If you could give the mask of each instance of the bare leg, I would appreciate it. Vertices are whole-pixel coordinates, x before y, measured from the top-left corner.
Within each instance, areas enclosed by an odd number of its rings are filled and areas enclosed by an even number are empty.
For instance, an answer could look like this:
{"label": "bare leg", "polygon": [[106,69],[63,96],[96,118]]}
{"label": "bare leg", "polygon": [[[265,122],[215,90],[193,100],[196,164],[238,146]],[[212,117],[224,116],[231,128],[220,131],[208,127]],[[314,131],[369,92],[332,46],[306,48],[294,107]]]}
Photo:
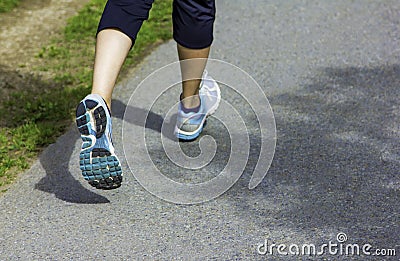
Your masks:
{"label": "bare leg", "polygon": [[[210,47],[202,49],[190,49],[177,44],[177,47],[179,59],[181,61],[189,59],[194,59],[196,60],[187,61],[181,64],[182,80],[183,80],[182,87],[183,88],[182,95],[182,102],[185,108],[192,108],[196,107],[200,105],[200,100],[198,95],[199,91],[199,87],[201,80],[202,74],[206,65],[206,62],[209,55]],[[194,80],[184,80],[187,79],[192,79],[197,78]],[[204,58],[202,59],[196,59],[194,58]]]}
{"label": "bare leg", "polygon": [[131,39],[123,33],[114,29],[106,29],[99,32],[97,36],[96,50],[93,79],[92,94],[100,94],[106,102],[109,108],[111,109],[111,103],[112,93],[119,73],[123,63],[131,47],[132,43]]}

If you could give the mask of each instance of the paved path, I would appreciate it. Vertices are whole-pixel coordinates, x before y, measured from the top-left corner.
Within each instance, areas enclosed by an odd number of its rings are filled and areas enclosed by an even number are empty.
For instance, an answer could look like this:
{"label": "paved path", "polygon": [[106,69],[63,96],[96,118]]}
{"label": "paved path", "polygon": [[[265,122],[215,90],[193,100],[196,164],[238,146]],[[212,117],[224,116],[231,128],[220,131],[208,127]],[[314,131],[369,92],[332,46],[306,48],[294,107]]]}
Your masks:
{"label": "paved path", "polygon": [[[243,176],[233,188],[215,200],[200,205],[175,205],[161,200],[144,190],[130,173],[126,173],[126,181],[120,189],[111,191],[98,191],[89,187],[81,178],[78,163],[80,143],[77,131],[73,129],[44,151],[39,160],[0,200],[0,260],[61,260],[65,259],[92,260],[201,260],[214,259],[291,260],[308,259],[304,256],[278,256],[265,256],[257,254],[257,246],[267,238],[270,244],[314,244],[319,246],[330,241],[337,244],[336,237],[339,232],[346,233],[349,244],[371,244],[374,248],[395,248],[398,256],[384,258],[350,257],[326,254],[322,257],[310,258],[316,260],[399,260],[400,160],[400,102],[400,3],[396,1],[284,1],[228,0],[217,1],[218,13],[212,57],[235,64],[251,74],[267,94],[275,114],[277,129],[277,146],[274,160],[266,178],[255,190],[246,188],[259,151],[259,142],[253,116],[242,97],[228,89],[223,89],[223,98],[234,103],[247,124],[252,135],[251,157]],[[114,139],[122,159],[122,115],[131,94],[140,81],[156,69],[176,60],[175,46],[172,41],[155,50],[117,89],[114,104]],[[150,139],[149,148],[157,163],[166,169],[173,168],[160,149],[159,141]],[[145,130],[151,137],[160,136],[157,130],[163,116],[162,103],[152,113],[153,123]],[[229,154],[223,149],[206,171],[214,173],[222,168]],[[207,130],[209,134],[216,134],[224,144],[223,128],[211,118]],[[123,159],[123,167],[128,172],[127,162]]]}

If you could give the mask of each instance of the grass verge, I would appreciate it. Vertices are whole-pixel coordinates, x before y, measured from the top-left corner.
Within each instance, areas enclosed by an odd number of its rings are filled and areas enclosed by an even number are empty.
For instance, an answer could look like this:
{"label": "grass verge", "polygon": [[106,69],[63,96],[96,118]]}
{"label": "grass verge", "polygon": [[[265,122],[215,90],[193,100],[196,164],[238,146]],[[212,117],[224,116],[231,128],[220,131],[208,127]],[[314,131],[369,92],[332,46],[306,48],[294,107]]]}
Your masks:
{"label": "grass verge", "polygon": [[7,12],[11,10],[18,5],[21,0],[1,0],[0,3],[0,13]]}
{"label": "grass verge", "polygon": [[[29,86],[11,93],[0,105],[0,113],[3,117],[0,121],[0,191],[6,190],[6,185],[12,183],[20,172],[29,167],[32,161],[44,147],[54,142],[73,121],[75,107],[82,98],[90,92],[91,84],[96,30],[105,2],[104,0],[92,0],[75,16],[70,18],[62,36],[51,40],[50,44],[42,48],[36,57],[38,65],[34,73],[45,72],[52,79],[44,81],[38,78],[31,79]],[[153,5],[149,20],[144,23],[133,48],[126,60],[122,73],[126,72],[128,68],[135,65],[157,45],[171,38],[171,24],[172,0],[157,0]]]}

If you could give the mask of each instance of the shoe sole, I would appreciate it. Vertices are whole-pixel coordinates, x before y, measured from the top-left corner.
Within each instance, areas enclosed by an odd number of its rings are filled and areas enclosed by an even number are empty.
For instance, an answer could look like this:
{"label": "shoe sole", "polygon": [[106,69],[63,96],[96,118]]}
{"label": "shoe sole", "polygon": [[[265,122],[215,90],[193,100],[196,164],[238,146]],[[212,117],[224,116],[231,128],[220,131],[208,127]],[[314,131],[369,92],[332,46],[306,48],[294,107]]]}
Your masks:
{"label": "shoe sole", "polygon": [[176,136],[180,142],[181,141],[188,142],[196,140],[200,135],[203,130],[204,126],[205,127],[207,119],[207,115],[202,122],[196,130],[191,132],[187,132],[180,130],[176,125],[175,130]]}
{"label": "shoe sole", "polygon": [[[97,101],[86,99],[79,104],[76,111],[76,123],[83,142],[82,149],[80,153],[80,169],[85,180],[87,180],[90,185],[98,189],[108,190],[120,187],[123,179],[120,163],[116,155],[110,152],[108,148],[93,148],[96,143],[97,139],[101,139],[107,127],[107,118],[105,110]],[[92,135],[93,131],[96,135]]]}
{"label": "shoe sole", "polygon": [[178,130],[177,135],[177,137],[179,141],[188,142],[196,140],[199,136],[202,131],[204,126],[205,126],[205,123],[203,123],[200,128],[196,130],[194,134],[188,135],[182,133],[182,131]]}

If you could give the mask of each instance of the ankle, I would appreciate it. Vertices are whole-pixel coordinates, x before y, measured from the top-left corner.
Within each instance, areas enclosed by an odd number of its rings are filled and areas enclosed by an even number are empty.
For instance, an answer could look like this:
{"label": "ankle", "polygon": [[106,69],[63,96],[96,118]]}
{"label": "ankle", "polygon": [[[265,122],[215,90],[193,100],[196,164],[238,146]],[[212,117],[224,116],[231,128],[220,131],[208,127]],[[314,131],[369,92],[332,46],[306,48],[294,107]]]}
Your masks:
{"label": "ankle", "polygon": [[92,94],[95,94],[100,95],[106,104],[108,108],[109,112],[111,112],[111,102],[112,104],[111,99],[112,101],[111,97],[107,96],[102,93],[98,92],[93,92],[92,90]]}
{"label": "ankle", "polygon": [[180,99],[182,105],[187,109],[192,109],[196,108],[200,106],[200,98],[198,94],[192,96],[184,97],[183,94],[181,94]]}

